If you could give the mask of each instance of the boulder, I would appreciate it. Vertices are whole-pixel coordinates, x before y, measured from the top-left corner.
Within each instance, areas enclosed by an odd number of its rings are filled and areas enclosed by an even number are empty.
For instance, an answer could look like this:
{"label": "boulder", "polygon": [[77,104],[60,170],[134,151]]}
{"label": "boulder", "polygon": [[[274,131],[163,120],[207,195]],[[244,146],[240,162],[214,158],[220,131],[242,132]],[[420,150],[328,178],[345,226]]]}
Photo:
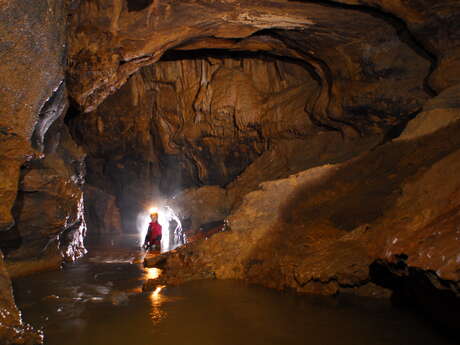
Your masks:
{"label": "boulder", "polygon": [[458,96],[460,92],[460,83],[443,91],[436,97],[428,101],[423,107],[422,113],[409,122],[407,126],[402,133],[396,140],[412,140],[422,136],[431,134],[459,120],[460,118],[460,102]]}

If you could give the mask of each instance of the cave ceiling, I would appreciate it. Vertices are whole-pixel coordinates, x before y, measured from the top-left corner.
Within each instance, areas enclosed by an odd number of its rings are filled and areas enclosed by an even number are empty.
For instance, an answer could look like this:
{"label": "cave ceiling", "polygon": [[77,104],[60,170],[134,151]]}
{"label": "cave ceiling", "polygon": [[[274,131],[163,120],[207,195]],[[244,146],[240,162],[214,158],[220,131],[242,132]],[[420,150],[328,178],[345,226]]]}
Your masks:
{"label": "cave ceiling", "polygon": [[120,88],[130,76],[142,67],[157,62],[165,52],[172,49],[192,50],[208,48],[264,52],[276,55],[293,57],[306,61],[316,73],[322,84],[322,89],[309,115],[322,125],[352,134],[359,134],[377,128],[392,126],[417,112],[430,95],[450,85],[456,77],[446,72],[444,67],[453,65],[458,61],[450,57],[459,47],[452,26],[441,25],[442,21],[454,22],[458,15],[451,11],[459,4],[455,1],[440,1],[434,7],[422,1],[223,1],[103,1],[94,1],[82,1],[70,17],[68,85],[71,97],[84,112],[92,111],[108,96]]}
{"label": "cave ceiling", "polygon": [[[456,74],[448,71],[456,65],[455,54],[459,40],[456,35],[457,1],[440,1],[435,6],[423,1],[344,1],[184,0],[86,0],[77,2],[69,16],[67,80],[68,92],[77,116],[69,121],[74,136],[87,152],[88,182],[112,194],[130,194],[123,207],[150,198],[150,191],[159,189],[169,195],[179,188],[206,185],[228,186],[235,199],[255,188],[261,181],[274,179],[327,162],[339,162],[398,134],[408,121],[419,113],[426,101],[455,82]],[[286,77],[286,70],[298,77]]]}

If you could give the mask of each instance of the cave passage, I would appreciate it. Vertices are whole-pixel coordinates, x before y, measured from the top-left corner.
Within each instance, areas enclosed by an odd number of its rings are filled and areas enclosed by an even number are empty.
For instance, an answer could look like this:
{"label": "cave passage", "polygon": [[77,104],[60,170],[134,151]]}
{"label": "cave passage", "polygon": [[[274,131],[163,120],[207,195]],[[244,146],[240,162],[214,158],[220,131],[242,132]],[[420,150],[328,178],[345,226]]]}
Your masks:
{"label": "cave passage", "polygon": [[150,214],[154,212],[158,214],[158,222],[162,228],[162,237],[161,241],[160,252],[166,252],[172,250],[185,243],[185,236],[182,229],[182,225],[180,220],[173,209],[166,205],[164,205],[159,207],[153,206],[145,210],[141,210],[138,215],[136,224],[139,236],[139,244],[143,244],[145,239],[150,221]]}
{"label": "cave passage", "polygon": [[78,262],[66,265],[63,270],[38,274],[15,280],[16,299],[26,321],[45,332],[45,344],[90,345],[110,344],[115,345],[175,344],[206,345],[261,344],[364,345],[375,344],[384,345],[407,344],[446,345],[452,344],[434,332],[429,323],[416,317],[409,310],[393,308],[388,300],[384,300],[347,296],[333,297],[301,296],[287,292],[281,292],[237,281],[202,280],[178,286],[167,286],[159,285],[151,291],[142,292],[142,284],[149,278],[156,278],[160,272],[156,269],[144,269],[141,264],[142,256],[138,249],[138,238],[134,235],[115,236],[91,239],[87,243],[89,254]]}
{"label": "cave passage", "polygon": [[[448,345],[459,342],[460,295],[460,0],[427,1],[411,0],[34,0],[0,0],[0,263],[0,345],[149,345],[303,344],[320,345]],[[149,241],[156,250],[142,248],[148,227],[151,231]]]}
{"label": "cave passage", "polygon": [[[144,234],[148,216],[145,212],[150,205],[161,204],[169,207],[168,199],[186,190],[214,184],[226,189],[254,163],[266,165],[267,161],[280,161],[281,166],[268,167],[243,181],[247,188],[253,189],[264,180],[283,177],[308,167],[311,159],[303,157],[302,148],[316,132],[305,109],[317,97],[319,86],[318,78],[307,63],[301,60],[267,53],[221,49],[198,49],[190,51],[172,50],[165,53],[159,62],[143,68],[130,77],[126,84],[91,113],[80,113],[72,107],[65,118],[73,137],[86,151],[85,201],[89,231],[101,232],[113,231],[114,224],[107,224],[107,218],[120,219],[123,232]],[[198,222],[191,220],[192,216],[182,217],[186,230],[195,230],[209,221]],[[163,248],[175,248],[180,242],[174,243],[165,238]],[[225,215],[208,222],[223,220]],[[109,200],[116,207],[106,206]],[[120,214],[114,214],[115,207]]]}

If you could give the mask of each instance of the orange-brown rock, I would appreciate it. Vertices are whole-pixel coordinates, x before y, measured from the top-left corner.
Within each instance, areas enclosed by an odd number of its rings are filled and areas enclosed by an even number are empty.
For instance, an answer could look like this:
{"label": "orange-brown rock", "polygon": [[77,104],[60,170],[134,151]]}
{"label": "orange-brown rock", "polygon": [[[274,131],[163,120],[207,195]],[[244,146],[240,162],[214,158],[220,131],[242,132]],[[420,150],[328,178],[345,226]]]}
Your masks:
{"label": "orange-brown rock", "polygon": [[21,1],[2,1],[0,5],[0,35],[2,63],[0,69],[0,200],[0,230],[8,229],[14,223],[10,212],[16,197],[19,175],[19,169],[26,159],[31,158],[34,154],[30,142],[36,124],[39,119],[40,110],[57,89],[64,79],[63,62],[65,47],[65,2],[39,0],[35,2],[33,6],[27,6]]}
{"label": "orange-brown rock", "polygon": [[334,3],[340,3],[354,5],[363,5],[372,7],[390,13],[399,19],[402,19],[409,29],[411,34],[415,37],[418,43],[431,57],[434,63],[434,69],[429,77],[429,85],[438,92],[460,83],[460,61],[459,57],[460,47],[460,40],[458,23],[460,16],[460,3],[455,0],[444,0],[436,1],[435,5],[430,2],[423,2],[416,0],[334,0]]}
{"label": "orange-brown rock", "polygon": [[83,216],[83,197],[81,187],[82,181],[82,161],[84,154],[73,142],[64,125],[56,123],[50,133],[59,137],[58,143],[54,142],[53,138],[48,138],[48,145],[45,159],[32,161],[22,169],[18,196],[13,211],[16,222],[15,226],[9,231],[2,234],[1,239],[2,245],[6,252],[6,262],[9,272],[13,277],[51,268],[59,267],[63,260],[73,261],[85,253],[83,238],[86,228]]}
{"label": "orange-brown rock", "polygon": [[130,76],[143,66],[156,62],[168,50],[174,48],[187,49],[199,47],[214,48],[229,48],[235,50],[264,51],[279,55],[299,58],[311,65],[322,85],[321,92],[311,107],[311,114],[319,123],[334,128],[340,128],[347,124],[359,131],[369,130],[369,126],[388,126],[396,123],[419,109],[427,95],[424,91],[424,79],[429,73],[430,61],[404,42],[406,38],[398,36],[402,28],[386,18],[384,14],[368,13],[360,8],[333,6],[319,2],[269,1],[244,0],[238,1],[155,1],[132,10],[128,4],[120,0],[112,1],[100,1],[98,6],[92,1],[82,1],[71,21],[69,85],[73,99],[86,111],[91,111],[109,95],[122,86]]}
{"label": "orange-brown rock", "polygon": [[22,140],[9,132],[5,131],[6,135],[1,134],[0,141],[2,149],[0,156],[0,199],[3,201],[0,204],[0,228],[2,231],[9,230],[15,222],[11,214],[11,209],[16,198],[17,194],[19,175],[19,168],[28,155],[32,155],[33,150],[27,150],[28,144],[25,140]]}
{"label": "orange-brown rock", "polygon": [[[134,230],[136,214],[152,200],[160,199],[160,192],[171,194],[183,188],[212,184],[226,186],[228,204],[237,207],[243,196],[265,180],[280,178],[304,169],[327,163],[341,162],[370,147],[385,136],[389,128],[400,126],[418,111],[429,96],[425,81],[433,61],[433,55],[413,37],[402,21],[381,11],[378,3],[363,4],[376,7],[340,5],[332,2],[250,1],[169,1],[139,3],[101,0],[97,3],[85,1],[71,14],[69,84],[71,96],[85,113],[73,120],[74,134],[90,153],[88,160],[89,181],[102,190],[118,197],[118,204],[128,217],[124,217],[125,229]],[[397,5],[388,4],[385,10],[407,14],[413,4]],[[430,10],[419,6],[426,19]],[[413,25],[413,17],[404,18]],[[318,131],[318,127],[336,131]]]}
{"label": "orange-brown rock", "polygon": [[[163,260],[164,278],[175,283],[183,278],[190,279],[201,278],[204,274],[223,279],[232,278],[243,279],[277,288],[291,287],[301,292],[333,294],[342,291],[350,291],[360,294],[380,295],[383,291],[376,284],[388,288],[432,313],[435,318],[452,327],[458,319],[458,310],[447,305],[458,306],[460,281],[458,251],[460,238],[457,225],[460,207],[459,181],[456,177],[460,155],[460,139],[456,134],[460,130],[459,109],[452,90],[448,89],[426,105],[426,110],[414,119],[400,138],[341,164],[327,165],[304,171],[285,179],[262,183],[260,189],[246,195],[241,206],[227,218],[230,231],[214,235],[206,241],[196,242],[178,249]],[[447,113],[435,120],[430,116]]]}
{"label": "orange-brown rock", "polygon": [[[37,123],[43,124],[40,134],[44,134],[44,130],[56,117],[49,113],[42,120],[41,115],[47,101],[57,93],[64,78],[64,64],[66,37],[65,29],[66,19],[66,1],[38,0],[30,4],[23,1],[10,0],[0,2],[0,54],[1,58],[0,73],[0,226],[1,236],[9,236],[16,221],[10,213],[17,197],[20,175],[20,167],[28,160],[40,158],[40,153],[32,149],[31,140],[34,135]],[[42,336],[23,324],[19,313],[12,298],[9,277],[4,267],[3,257],[0,253],[0,293],[1,297],[0,340],[2,344],[35,344],[42,343]],[[43,137],[38,134],[36,143],[39,143]]]}
{"label": "orange-brown rock", "polygon": [[[380,140],[389,126],[402,123],[422,106],[428,95],[424,90],[424,78],[429,75],[430,60],[411,46],[403,36],[403,28],[381,14],[369,13],[359,8],[284,1],[203,2],[199,1],[145,3],[143,7],[119,1],[101,3],[102,7],[83,1],[72,17],[69,79],[71,96],[84,111],[92,110],[120,87],[120,91],[103,102],[97,110],[81,115],[72,122],[75,135],[91,154],[87,161],[90,183],[118,197],[118,204],[127,216],[124,220],[125,229],[134,230],[136,214],[162,192],[170,195],[183,188],[211,184],[228,185],[228,204],[237,207],[244,195],[265,180],[280,178],[301,170],[329,162],[340,162],[368,148]],[[375,135],[343,144],[343,132],[349,140],[355,133],[374,133]],[[342,132],[319,132],[317,126]],[[228,49],[245,53],[228,53]],[[364,27],[374,27],[370,33]],[[305,154],[304,145],[310,148]]]}
{"label": "orange-brown rock", "polygon": [[[136,93],[146,91],[138,87],[138,83],[143,80],[139,77],[133,78],[122,88],[118,94],[108,99],[96,111],[85,116],[77,116],[71,122],[73,135],[88,153],[88,158],[86,159],[87,183],[96,188],[107,195],[112,195],[117,198],[116,203],[123,215],[129,215],[122,218],[122,223],[125,230],[132,232],[137,231],[136,222],[138,213],[148,207],[148,203],[154,195],[158,195],[159,163],[155,151],[155,141],[151,134],[152,128],[152,99],[147,96],[141,99]],[[100,214],[98,208],[103,207],[90,202],[87,213]],[[89,200],[93,196],[88,195]],[[106,216],[101,214],[99,218]]]}
{"label": "orange-brown rock", "polygon": [[28,325],[23,323],[21,319],[20,312],[15,304],[13,296],[10,278],[4,266],[3,256],[0,252],[0,291],[2,292],[0,295],[0,343],[7,345],[23,344],[26,345],[35,345],[43,343],[43,334],[34,330],[33,328]]}
{"label": "orange-brown rock", "polygon": [[164,61],[136,73],[116,95],[110,97],[96,111],[75,117],[71,122],[74,135],[84,146],[90,155],[87,161],[88,182],[118,197],[118,202],[124,214],[132,213],[134,218],[149,201],[157,199],[161,192],[170,195],[183,188],[206,184],[226,185],[239,174],[270,145],[276,147],[275,141],[288,141],[300,136],[306,136],[316,131],[304,111],[304,98],[314,94],[317,89],[317,84],[306,70],[295,61],[285,61],[255,56],[240,55],[234,56],[211,55],[194,59]]}
{"label": "orange-brown rock", "polygon": [[[446,312],[442,305],[458,306],[459,277],[458,228],[460,202],[458,177],[459,162],[460,2],[456,0],[425,1],[417,0],[212,0],[86,0],[74,1],[36,0],[32,6],[15,0],[0,2],[0,216],[0,246],[5,249],[8,268],[13,276],[59,265],[63,258],[74,259],[83,253],[83,152],[72,142],[62,121],[68,105],[67,85],[73,103],[66,119],[74,138],[87,152],[88,186],[86,190],[87,215],[96,232],[120,231],[119,211],[126,231],[136,231],[137,214],[155,200],[176,196],[173,202],[192,229],[219,224],[228,216],[228,226],[202,242],[197,234],[195,242],[162,257],[167,282],[210,277],[243,279],[277,288],[291,287],[301,292],[333,294],[344,290],[367,295],[386,295],[389,290],[451,320],[457,320],[458,307]],[[24,343],[12,333],[23,326],[11,298],[9,279],[0,260],[0,303],[12,314],[1,320],[0,341]],[[68,17],[70,26],[66,37],[65,28]]]}

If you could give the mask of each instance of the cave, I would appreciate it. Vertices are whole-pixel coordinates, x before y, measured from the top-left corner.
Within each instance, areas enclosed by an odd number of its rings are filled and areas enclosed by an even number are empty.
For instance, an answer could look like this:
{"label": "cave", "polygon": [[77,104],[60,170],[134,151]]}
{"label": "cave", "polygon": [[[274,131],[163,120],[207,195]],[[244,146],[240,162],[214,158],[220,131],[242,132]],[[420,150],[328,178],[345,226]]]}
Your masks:
{"label": "cave", "polygon": [[453,344],[457,342],[460,316],[460,135],[460,1],[443,0],[434,5],[424,1],[340,0],[295,1],[287,0],[68,0],[38,0],[31,4],[10,0],[1,5],[0,143],[0,344],[152,344],[181,343],[221,345],[250,342],[256,344],[389,344],[400,343]]}

